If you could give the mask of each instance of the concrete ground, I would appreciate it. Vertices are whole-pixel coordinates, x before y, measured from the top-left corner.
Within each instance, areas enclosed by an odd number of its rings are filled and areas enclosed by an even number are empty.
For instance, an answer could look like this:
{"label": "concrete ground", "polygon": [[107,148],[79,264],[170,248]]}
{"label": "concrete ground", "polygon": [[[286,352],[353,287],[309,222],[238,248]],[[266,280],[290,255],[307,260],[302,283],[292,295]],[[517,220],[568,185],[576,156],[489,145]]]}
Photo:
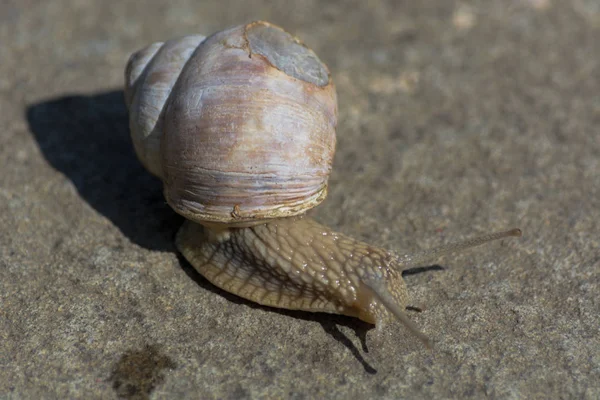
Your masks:
{"label": "concrete ground", "polygon": [[[0,398],[124,398],[128,399],[351,398],[600,398],[600,8],[596,0],[364,1],[179,1],[8,0],[0,4]],[[192,269],[173,247],[173,236],[183,221],[163,201],[160,182],[144,171],[132,151],[122,90],[124,64],[129,54],[147,43],[189,33],[209,33],[257,18],[281,25],[304,40],[330,67],[338,89],[340,112],[337,150],[328,199],[311,214],[336,230],[403,253],[495,230],[520,226],[525,236],[444,257],[405,276],[414,305],[424,309],[409,316],[435,344],[429,352],[401,324],[390,324],[380,338],[369,326],[352,318],[266,309],[216,289]]]}

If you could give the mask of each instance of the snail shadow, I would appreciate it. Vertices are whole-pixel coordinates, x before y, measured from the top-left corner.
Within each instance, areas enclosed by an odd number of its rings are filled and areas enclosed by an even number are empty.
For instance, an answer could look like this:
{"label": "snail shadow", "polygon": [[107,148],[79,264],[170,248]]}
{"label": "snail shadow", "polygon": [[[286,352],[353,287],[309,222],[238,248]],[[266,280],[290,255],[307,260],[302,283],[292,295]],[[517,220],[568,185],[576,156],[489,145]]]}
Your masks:
{"label": "snail shadow", "polygon": [[183,220],[167,206],[163,198],[161,182],[146,171],[138,161],[129,137],[128,114],[122,89],[88,96],[76,95],[61,97],[27,106],[26,117],[30,128],[44,156],[51,165],[70,179],[83,199],[120,229],[132,242],[151,250],[174,251],[173,236]]}
{"label": "snail shadow", "polygon": [[442,271],[446,269],[442,266],[437,264],[433,264],[435,265],[416,267],[407,269],[402,271],[402,276],[404,277],[418,274],[430,271]]}

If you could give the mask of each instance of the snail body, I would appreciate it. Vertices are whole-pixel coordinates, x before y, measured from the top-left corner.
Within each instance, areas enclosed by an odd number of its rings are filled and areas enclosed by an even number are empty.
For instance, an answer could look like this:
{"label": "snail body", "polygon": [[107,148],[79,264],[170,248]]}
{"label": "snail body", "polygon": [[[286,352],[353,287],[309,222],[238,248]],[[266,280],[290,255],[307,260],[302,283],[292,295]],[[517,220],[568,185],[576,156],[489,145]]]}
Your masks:
{"label": "snail body", "polygon": [[214,232],[207,230],[200,225],[187,221],[177,235],[177,244],[182,253],[203,275],[217,286],[247,299],[264,305],[297,310],[329,312],[357,317],[373,324],[385,316],[385,309],[375,302],[364,283],[365,276],[376,271],[388,284],[388,290],[399,304],[405,305],[408,300],[400,269],[393,268],[393,256],[385,250],[360,242],[340,233],[336,233],[305,216],[280,219],[248,228],[229,231],[222,237],[215,237]]}
{"label": "snail body", "polygon": [[442,252],[458,250],[502,237],[519,235],[519,230],[503,232],[413,255],[403,256],[332,231],[304,215],[306,211],[321,203],[325,198],[336,143],[337,107],[336,91],[328,69],[309,48],[281,28],[259,21],[218,32],[208,37],[193,35],[151,45],[131,55],[125,71],[125,96],[130,115],[130,130],[136,154],[144,166],[163,181],[165,198],[170,206],[187,220],[177,234],[176,245],[188,261],[213,284],[227,291],[261,304],[275,307],[349,315],[380,326],[393,315],[427,344],[427,340],[403,313],[409,298],[400,272]]}

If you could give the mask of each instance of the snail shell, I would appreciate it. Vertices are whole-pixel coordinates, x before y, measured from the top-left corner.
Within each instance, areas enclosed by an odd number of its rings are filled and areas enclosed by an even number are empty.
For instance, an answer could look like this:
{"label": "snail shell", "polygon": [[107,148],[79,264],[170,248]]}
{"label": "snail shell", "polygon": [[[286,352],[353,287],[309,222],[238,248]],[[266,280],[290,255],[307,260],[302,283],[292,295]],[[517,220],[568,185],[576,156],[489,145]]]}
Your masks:
{"label": "snail shell", "polygon": [[302,214],[324,200],[335,149],[335,130],[337,122],[337,100],[334,86],[327,68],[314,53],[291,35],[279,28],[264,22],[257,22],[223,31],[206,38],[196,35],[151,45],[131,56],[126,71],[126,98],[130,111],[130,127],[136,152],[146,167],[163,180],[167,202],[178,212],[187,218],[202,223],[217,223],[242,226],[264,223],[268,220]]}

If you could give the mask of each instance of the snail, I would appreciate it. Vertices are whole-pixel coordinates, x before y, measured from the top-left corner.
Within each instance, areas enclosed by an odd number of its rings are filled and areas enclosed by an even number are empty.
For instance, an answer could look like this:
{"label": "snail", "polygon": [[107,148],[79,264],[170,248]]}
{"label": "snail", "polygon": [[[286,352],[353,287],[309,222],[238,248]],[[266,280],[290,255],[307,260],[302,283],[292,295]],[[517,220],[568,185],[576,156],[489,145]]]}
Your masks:
{"label": "snail", "polygon": [[130,117],[130,131],[135,151],[142,164],[162,181],[167,204],[187,219],[175,236],[176,247],[198,272],[219,288],[259,304],[280,308],[348,315],[376,325],[379,331],[386,321],[396,318],[429,347],[429,342],[405,314],[409,296],[401,272],[444,253],[461,250],[493,240],[522,234],[518,229],[492,234],[414,254],[404,255],[356,240],[321,225],[304,214],[325,199],[336,145],[337,101],[335,88],[328,67],[298,39],[281,28],[263,21],[257,21],[218,32],[210,36],[192,35],[150,45],[131,55],[125,70],[125,98]]}

